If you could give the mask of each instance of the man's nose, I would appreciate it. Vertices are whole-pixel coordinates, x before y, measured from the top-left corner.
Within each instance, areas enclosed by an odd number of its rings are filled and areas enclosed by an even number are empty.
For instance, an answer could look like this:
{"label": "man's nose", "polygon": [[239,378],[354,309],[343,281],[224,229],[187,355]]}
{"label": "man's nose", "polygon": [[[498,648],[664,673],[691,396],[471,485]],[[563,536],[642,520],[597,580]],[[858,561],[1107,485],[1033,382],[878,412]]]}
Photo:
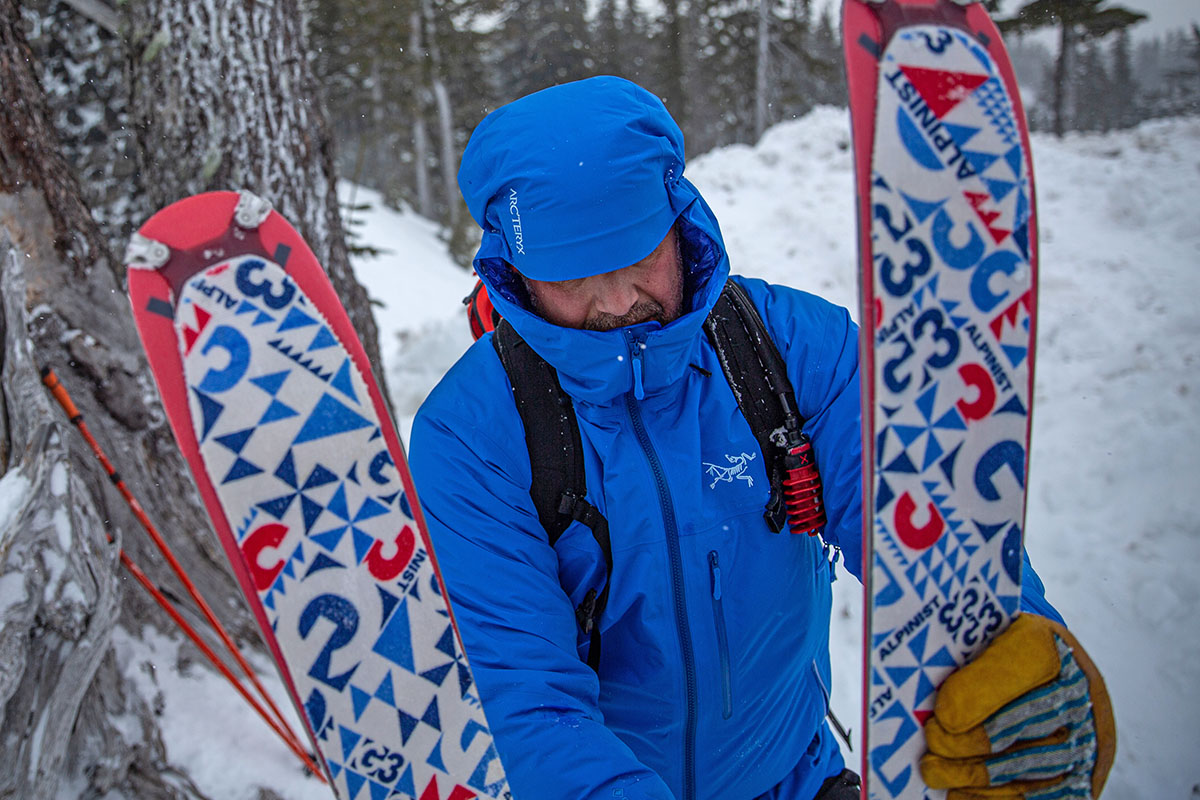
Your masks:
{"label": "man's nose", "polygon": [[618,270],[613,272],[594,276],[596,283],[594,298],[594,307],[598,311],[616,316],[622,316],[634,306],[638,299],[638,291],[633,282],[626,276],[621,274],[624,270]]}

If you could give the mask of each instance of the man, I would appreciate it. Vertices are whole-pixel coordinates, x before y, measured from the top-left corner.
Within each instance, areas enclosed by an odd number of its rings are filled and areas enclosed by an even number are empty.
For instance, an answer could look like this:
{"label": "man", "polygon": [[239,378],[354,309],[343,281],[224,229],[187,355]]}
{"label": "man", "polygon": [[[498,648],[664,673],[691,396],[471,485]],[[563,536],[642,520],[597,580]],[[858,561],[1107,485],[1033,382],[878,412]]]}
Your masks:
{"label": "man", "polygon": [[[827,520],[821,538],[771,532],[762,517],[770,486],[760,449],[701,327],[728,279],[729,265],[715,217],[685,177],[682,134],[658,99],[625,80],[598,77],[537,92],[491,113],[473,133],[458,177],[464,197],[484,236],[474,265],[500,315],[554,370],[577,415],[589,500],[610,524],[612,567],[588,527],[576,522],[551,546],[530,496],[531,464],[509,380],[488,335],[469,350],[431,394],[414,423],[411,464],[468,655],[515,798],[751,799],[756,797],[839,800],[859,795],[827,725],[831,547],[857,576],[861,563],[860,420],[857,329],[845,310],[802,292],[739,277],[782,356],[820,469]],[[610,593],[598,623],[602,646],[595,672],[586,663],[596,642],[576,617],[587,593],[608,581]],[[1058,620],[1026,559],[1023,610]],[[722,481],[707,467],[735,465]]]}

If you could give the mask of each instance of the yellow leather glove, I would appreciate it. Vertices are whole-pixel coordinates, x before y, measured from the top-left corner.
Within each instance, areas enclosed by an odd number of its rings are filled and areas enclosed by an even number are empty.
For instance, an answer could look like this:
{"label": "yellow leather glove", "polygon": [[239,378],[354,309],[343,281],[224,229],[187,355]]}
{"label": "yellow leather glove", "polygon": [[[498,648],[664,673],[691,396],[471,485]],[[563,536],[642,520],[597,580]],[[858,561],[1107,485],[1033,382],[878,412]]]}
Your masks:
{"label": "yellow leather glove", "polygon": [[1062,626],[1039,615],[1023,613],[975,659],[949,676],[938,690],[933,715],[924,727],[928,751],[921,760],[922,777],[929,788],[950,789],[946,800],[1048,800],[1060,798],[1098,798],[1112,764],[1116,746],[1115,724],[1110,700],[1101,675],[1076,639]]}

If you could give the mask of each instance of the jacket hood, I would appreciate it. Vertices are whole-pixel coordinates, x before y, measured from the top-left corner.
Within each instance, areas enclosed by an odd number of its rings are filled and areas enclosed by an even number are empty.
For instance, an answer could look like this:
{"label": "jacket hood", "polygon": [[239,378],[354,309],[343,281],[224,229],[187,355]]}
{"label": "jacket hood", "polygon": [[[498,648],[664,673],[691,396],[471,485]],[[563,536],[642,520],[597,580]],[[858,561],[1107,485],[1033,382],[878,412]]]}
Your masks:
{"label": "jacket hood", "polygon": [[[534,350],[557,370],[564,389],[579,401],[603,404],[631,390],[639,397],[654,393],[677,381],[696,357],[702,325],[726,280],[729,267],[717,221],[697,189],[685,178],[682,134],[658,98],[620,78],[602,77],[554,87],[516,101],[488,115],[471,136],[459,174],[460,187],[473,216],[484,231],[474,264],[496,309]],[[604,332],[559,327],[532,313],[520,274],[538,280],[567,280],[630,266],[652,252],[677,222],[685,274],[685,313],[666,327],[655,321]]]}
{"label": "jacket hood", "polygon": [[484,234],[479,256],[503,258],[527,277],[544,281],[566,280],[610,271],[632,264],[649,254],[694,197],[678,185],[684,166],[683,134],[658,98],[633,83],[616,77],[600,77],[547,88],[491,112],[474,130],[464,153],[457,179],[468,208]]}

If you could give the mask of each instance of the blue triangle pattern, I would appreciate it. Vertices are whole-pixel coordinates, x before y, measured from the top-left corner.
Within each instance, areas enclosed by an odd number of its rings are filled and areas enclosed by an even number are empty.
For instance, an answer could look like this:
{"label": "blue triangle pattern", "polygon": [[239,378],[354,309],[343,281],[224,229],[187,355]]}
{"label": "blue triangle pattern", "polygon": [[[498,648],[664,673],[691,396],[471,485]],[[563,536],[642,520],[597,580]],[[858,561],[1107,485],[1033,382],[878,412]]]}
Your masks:
{"label": "blue triangle pattern", "polygon": [[289,449],[273,474],[286,484],[294,489],[298,487],[294,461],[293,451]]}
{"label": "blue triangle pattern", "polygon": [[224,405],[213,399],[196,388],[192,386],[192,390],[200,405],[202,421],[202,431],[200,439],[203,442],[224,409]]}
{"label": "blue triangle pattern", "polygon": [[961,148],[982,129],[981,128],[949,123],[943,121],[942,125],[945,130],[950,133],[956,144]]}
{"label": "blue triangle pattern", "polygon": [[417,793],[413,776],[412,764],[410,762],[401,777],[394,787],[394,791],[401,794],[401,796],[416,797]]}
{"label": "blue triangle pattern", "polygon": [[877,513],[887,506],[895,496],[893,491],[888,483],[881,476],[879,480],[879,485],[876,492],[876,511]]}
{"label": "blue triangle pattern", "polygon": [[400,598],[384,589],[383,587],[376,585],[376,588],[380,596],[381,604],[381,628],[388,620],[396,605],[400,602]]}
{"label": "blue triangle pattern", "polygon": [[251,378],[250,382],[271,396],[275,396],[291,372],[287,370],[285,370],[267,375]]}
{"label": "blue triangle pattern", "polygon": [[296,416],[298,416],[298,412],[289,406],[274,398],[271,403],[259,421],[258,425],[264,425],[268,423]]}
{"label": "blue triangle pattern", "polygon": [[438,740],[429,756],[426,760],[426,763],[444,772],[448,771],[446,770],[441,752],[441,748],[443,737],[439,737]]}
{"label": "blue triangle pattern", "polygon": [[988,178],[983,178],[984,182],[988,189],[991,195],[997,202],[1001,201],[1017,187],[1018,183]]}
{"label": "blue triangle pattern", "polygon": [[310,538],[327,551],[333,553],[340,543],[345,534],[349,529],[347,525],[321,533],[311,535]]}
{"label": "blue triangle pattern", "polygon": [[359,399],[354,389],[351,374],[351,363],[349,358],[347,358],[331,380],[331,385],[336,388],[348,397],[358,403]]}
{"label": "blue triangle pattern", "polygon": [[927,470],[939,459],[944,452],[942,446],[932,434],[928,437],[922,470]]}
{"label": "blue triangle pattern", "polygon": [[289,507],[296,496],[295,494],[289,494],[284,496],[256,504],[256,507],[261,508],[277,520],[281,520]]}
{"label": "blue triangle pattern", "polygon": [[261,468],[242,458],[238,457],[221,483],[226,484],[245,477],[263,472]]}
{"label": "blue triangle pattern", "polygon": [[911,196],[901,191],[900,194],[919,223],[924,223],[927,219],[944,205],[946,201],[945,199],[933,202],[920,200]]}
{"label": "blue triangle pattern", "polygon": [[374,693],[374,697],[392,706],[395,706],[395,702],[394,688],[390,670],[389,670]]}
{"label": "blue triangle pattern", "polygon": [[1020,416],[1027,416],[1027,411],[1017,395],[1014,395],[994,412],[994,414],[1009,413],[1014,413]]}
{"label": "blue triangle pattern", "polygon": [[927,640],[929,631],[929,627],[924,627],[910,641],[908,647],[911,653],[914,655],[918,662],[922,662],[927,644]]}
{"label": "blue triangle pattern", "polygon": [[295,443],[302,443],[370,426],[370,422],[328,394],[323,394],[310,416],[297,435]]}
{"label": "blue triangle pattern", "polygon": [[886,667],[885,670],[895,686],[899,688],[919,670],[915,667]]}
{"label": "blue triangle pattern", "polygon": [[926,662],[926,666],[947,667],[956,667],[957,663],[947,647],[943,646]]}
{"label": "blue triangle pattern", "polygon": [[240,454],[245,445],[256,429],[252,427],[241,431],[220,436],[214,437],[214,441],[220,444],[236,454]]}
{"label": "blue triangle pattern", "polygon": [[337,476],[332,471],[320,464],[316,464],[306,480],[302,488],[308,490],[322,486],[337,481]]}
{"label": "blue triangle pattern", "polygon": [[322,505],[303,495],[301,497],[301,504],[306,534],[310,532],[313,525],[320,516],[324,509]]}
{"label": "blue triangle pattern", "polygon": [[350,800],[356,800],[357,797],[366,781],[365,777],[347,768],[345,770],[345,778],[350,795]]}
{"label": "blue triangle pattern", "polygon": [[235,312],[235,316],[238,316],[258,310],[256,306],[244,299],[243,299]]}
{"label": "blue triangle pattern", "polygon": [[962,447],[962,443],[960,443],[938,464],[951,488],[955,488],[954,485],[953,473],[955,464]]}
{"label": "blue triangle pattern", "polygon": [[277,332],[282,332],[294,329],[318,324],[317,320],[301,311],[297,308],[293,306],[289,310],[284,320],[277,329]]}
{"label": "blue triangle pattern", "polygon": [[1011,345],[1001,344],[1002,348],[1007,355],[1013,367],[1017,367],[1025,358],[1028,352],[1028,348]]}
{"label": "blue triangle pattern", "polygon": [[348,761],[358,743],[362,738],[360,734],[344,726],[339,725],[339,735],[342,748],[342,757],[343,761]]}
{"label": "blue triangle pattern", "polygon": [[1023,160],[1021,148],[1019,145],[1015,145],[1006,152],[1003,157],[1010,168],[1014,178],[1020,179]]}
{"label": "blue triangle pattern", "polygon": [[986,543],[990,542],[996,535],[1004,527],[1004,523],[991,525],[975,521],[975,524]]}
{"label": "blue triangle pattern", "polygon": [[369,704],[372,696],[356,686],[351,685],[350,690],[355,721],[359,720],[363,712]]}
{"label": "blue triangle pattern", "polygon": [[331,333],[327,327],[322,326],[308,347],[308,351],[312,351],[326,348],[338,345],[338,341]]}
{"label": "blue triangle pattern", "polygon": [[402,740],[402,744],[407,744],[409,738],[418,725],[419,721],[416,717],[410,715],[400,709],[397,709]]}
{"label": "blue triangle pattern", "polygon": [[350,519],[346,498],[344,486],[339,486],[326,506],[327,510],[349,523]]}
{"label": "blue triangle pattern", "polygon": [[369,781],[369,789],[371,800],[386,800],[391,792],[390,788],[374,781]]}
{"label": "blue triangle pattern", "polygon": [[990,153],[975,151],[962,151],[965,160],[970,164],[977,174],[981,175],[985,171],[994,163],[999,160],[999,156]]}
{"label": "blue triangle pattern", "polygon": [[443,633],[435,647],[439,651],[451,658],[455,658],[457,654],[455,646],[455,640],[452,627],[448,626]]}
{"label": "blue triangle pattern", "polygon": [[410,672],[415,672],[411,634],[405,603],[402,601],[396,611],[389,618],[380,635],[372,647],[373,652],[377,653]]}
{"label": "blue triangle pattern", "polygon": [[1015,228],[1011,235],[1018,246],[1025,262],[1029,262],[1029,233],[1027,221]]}
{"label": "blue triangle pattern", "polygon": [[254,322],[252,323],[252,327],[254,327],[273,322],[275,318],[263,311],[260,311],[255,318]]}
{"label": "blue triangle pattern", "polygon": [[902,452],[891,464],[884,468],[885,471],[908,473],[915,474],[919,472],[907,454]]}
{"label": "blue triangle pattern", "polygon": [[370,549],[376,541],[373,537],[357,528],[352,527],[353,540],[357,563],[361,563]]}
{"label": "blue triangle pattern", "polygon": [[441,730],[440,716],[437,697],[434,696],[427,707],[420,720],[436,730]]}
{"label": "blue triangle pattern", "polygon": [[921,412],[927,422],[932,421],[933,409],[936,399],[938,384],[935,384],[920,395],[916,401],[916,405]]}
{"label": "blue triangle pattern", "polygon": [[354,522],[360,522],[364,520],[387,514],[389,509],[384,505],[369,497],[364,500],[354,518]]}
{"label": "blue triangle pattern", "polygon": [[421,673],[419,675],[434,684],[440,686],[444,683],[447,676],[453,666],[452,662],[439,667],[431,669]]}
{"label": "blue triangle pattern", "polygon": [[951,409],[933,424],[935,428],[951,430],[966,430],[967,426],[957,408],[951,407]]}
{"label": "blue triangle pattern", "polygon": [[935,687],[932,682],[926,674],[922,672],[918,680],[917,688],[914,700],[914,705],[918,705],[927,698],[935,691]]}
{"label": "blue triangle pattern", "polygon": [[330,568],[345,568],[345,565],[331,558],[324,553],[317,553],[309,568],[305,573],[305,578],[319,571]]}

